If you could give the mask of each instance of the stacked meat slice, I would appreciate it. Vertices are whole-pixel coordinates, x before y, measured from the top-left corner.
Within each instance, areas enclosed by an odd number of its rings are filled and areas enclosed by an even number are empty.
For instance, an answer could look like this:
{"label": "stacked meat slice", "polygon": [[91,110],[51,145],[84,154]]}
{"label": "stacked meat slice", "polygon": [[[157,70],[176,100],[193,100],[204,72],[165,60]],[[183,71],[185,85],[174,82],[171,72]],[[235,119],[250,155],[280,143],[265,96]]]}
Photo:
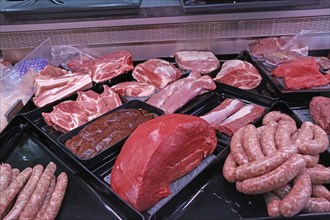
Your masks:
{"label": "stacked meat slice", "polygon": [[91,77],[87,74],[79,74],[71,73],[65,70],[52,66],[47,66],[35,76],[34,91],[35,89],[35,96],[33,100],[36,106],[41,107],[54,102],[61,99],[73,94],[79,91],[92,87],[92,82]]}
{"label": "stacked meat slice", "polygon": [[80,126],[97,117],[121,105],[121,101],[119,96],[115,93],[107,86],[103,85],[104,90],[102,94],[99,94],[91,90],[84,92],[78,92],[78,97],[76,101],[65,101],[53,107],[53,111],[49,113],[42,113],[43,118],[47,124],[64,133],[69,131]]}

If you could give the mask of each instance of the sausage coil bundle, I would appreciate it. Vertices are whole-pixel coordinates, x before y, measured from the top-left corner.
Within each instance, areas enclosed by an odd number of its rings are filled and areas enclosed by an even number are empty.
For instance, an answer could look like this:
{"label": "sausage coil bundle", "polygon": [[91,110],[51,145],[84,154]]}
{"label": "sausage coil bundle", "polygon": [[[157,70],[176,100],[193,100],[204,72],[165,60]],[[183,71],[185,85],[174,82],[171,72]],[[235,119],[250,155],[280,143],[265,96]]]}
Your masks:
{"label": "sausage coil bundle", "polygon": [[34,166],[33,168],[29,167],[25,168],[22,172],[15,168],[11,169],[10,164],[0,164],[1,171],[7,171],[0,173],[1,188],[0,205],[0,219],[6,220],[17,219],[46,219],[48,220],[55,219],[61,206],[68,183],[68,179],[66,173],[62,172],[57,178],[55,177],[56,165],[51,162],[45,168],[39,164]]}
{"label": "sausage coil bundle", "polygon": [[238,191],[245,194],[263,194],[267,207],[268,215],[272,217],[280,217],[278,216],[290,217],[302,212],[330,212],[330,192],[323,184],[330,184],[330,167],[325,167],[319,163],[319,154],[325,151],[329,145],[329,141],[326,133],[322,128],[310,122],[304,122],[299,130],[294,120],[289,116],[278,111],[272,111],[265,115],[262,121],[262,126],[257,128],[253,125],[247,125],[238,130],[232,137],[230,145],[231,152],[227,157],[223,167],[223,175],[228,182],[235,183]]}

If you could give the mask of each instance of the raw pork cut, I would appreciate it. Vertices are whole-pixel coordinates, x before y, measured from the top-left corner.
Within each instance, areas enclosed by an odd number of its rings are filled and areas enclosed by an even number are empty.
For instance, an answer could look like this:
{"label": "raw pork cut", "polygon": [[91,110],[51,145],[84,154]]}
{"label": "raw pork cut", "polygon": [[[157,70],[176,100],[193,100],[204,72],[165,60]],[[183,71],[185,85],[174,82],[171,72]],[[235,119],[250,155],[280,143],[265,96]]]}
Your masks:
{"label": "raw pork cut", "polygon": [[[107,86],[103,85],[104,90],[102,94],[95,93],[94,91],[90,90],[83,92],[78,92],[78,97],[76,101],[66,101],[54,106],[53,111],[49,113],[42,113],[43,118],[47,124],[62,132],[66,132],[71,130],[101,115],[119,106],[122,104],[119,96],[114,92]],[[61,120],[61,117],[69,121],[73,121],[69,126]],[[73,111],[71,116],[70,106],[77,111]],[[80,119],[77,115],[80,110],[81,117]],[[60,115],[63,114],[63,116]]]}
{"label": "raw pork cut", "polygon": [[107,106],[108,110],[109,111],[113,109],[122,105],[121,99],[120,99],[119,95],[115,92],[109,87],[107,85],[103,85],[103,91],[101,95],[102,99],[103,99]]}
{"label": "raw pork cut", "polygon": [[164,60],[158,59],[151,59],[149,60],[148,60],[143,63],[137,65],[134,69],[132,74],[133,78],[137,80],[138,82],[142,82],[151,84],[157,87],[158,88],[163,88],[169,84],[177,80],[181,77],[182,74],[179,69],[178,69],[172,64]]}
{"label": "raw pork cut", "polygon": [[224,133],[229,136],[231,136],[240,128],[252,122],[258,118],[264,111],[265,110],[263,107],[256,105],[250,104],[245,106],[235,113],[219,124],[218,129],[219,131]]}
{"label": "raw pork cut", "polygon": [[229,99],[229,98],[225,100],[219,105],[213,109],[205,115],[201,116],[201,117],[214,127],[214,128],[218,130],[218,128],[219,124],[232,114],[236,112],[244,106],[243,102],[236,99]]}
{"label": "raw pork cut", "polygon": [[49,104],[73,94],[78,91],[84,90],[88,88],[92,87],[92,81],[89,75],[85,74],[86,75],[77,75],[73,77],[72,78],[69,82],[62,86],[47,90],[42,91],[39,95],[34,97],[33,101],[37,107],[42,107],[48,104]]}
{"label": "raw pork cut", "polygon": [[253,89],[255,88],[261,83],[262,79],[257,69],[250,63],[246,61],[236,60],[229,60],[224,62],[219,73],[218,73],[214,79],[215,80],[222,83],[242,89]]}
{"label": "raw pork cut", "polygon": [[200,165],[202,159],[206,157],[213,152],[217,144],[217,140],[214,128],[204,120],[196,116],[185,115],[181,114],[170,114],[153,119],[140,125],[128,138],[122,148],[116,160],[111,173],[110,185],[113,191],[139,211],[143,211],[150,208],[163,198],[171,194],[169,184],[185,174]]}
{"label": "raw pork cut", "polygon": [[43,70],[39,71],[38,75],[54,77],[57,77],[69,74],[69,72],[65,70],[51,65],[47,65]]}
{"label": "raw pork cut", "polygon": [[111,79],[133,69],[134,68],[132,59],[132,55],[127,51],[123,50],[119,50],[109,54],[99,57],[93,61],[91,68],[91,75],[94,82],[103,82],[107,80]]}
{"label": "raw pork cut", "polygon": [[257,55],[263,56],[264,54],[271,53],[277,51],[287,43],[288,39],[287,39],[283,37],[268,37],[266,38],[258,39],[249,45],[250,51],[254,56],[259,56]]}
{"label": "raw pork cut", "polygon": [[211,52],[191,51],[180,51],[175,53],[175,60],[180,69],[184,71],[185,70],[189,70],[193,72],[197,72],[201,74],[207,74],[219,68],[220,67],[220,63],[216,56]]}
{"label": "raw pork cut", "polygon": [[157,92],[157,88],[154,86],[150,84],[143,82],[138,82],[133,81],[129,82],[123,82],[113,86],[110,88],[125,99],[132,99],[137,98],[141,100],[142,101],[144,101]]}
{"label": "raw pork cut", "polygon": [[316,61],[315,59],[311,57],[307,57],[307,58],[298,59],[290,62],[281,64],[275,68],[272,72],[272,76],[273,75],[277,77],[283,77],[291,73],[292,72],[297,68],[305,67],[310,69],[314,69],[315,71],[319,71],[320,66]]}
{"label": "raw pork cut", "polygon": [[309,104],[309,107],[310,113],[315,123],[320,126],[325,130],[327,134],[330,134],[330,98],[326,97],[318,96],[314,97],[313,98]]}
{"label": "raw pork cut", "polygon": [[93,60],[90,60],[86,58],[84,61],[84,59],[80,60],[70,60],[67,64],[67,65],[71,70],[72,72],[77,73],[83,74],[87,74],[91,75],[91,67],[93,63]]}
{"label": "raw pork cut", "polygon": [[197,96],[210,91],[215,90],[216,86],[211,77],[206,75],[197,79],[192,77],[184,78],[174,82],[163,89],[159,92],[152,96],[147,102],[149,104],[162,109],[167,114],[173,113],[178,110],[192,99]]}
{"label": "raw pork cut", "polygon": [[55,106],[54,105],[53,111],[50,113],[42,113],[42,115],[47,125],[51,126],[60,131],[64,133],[69,131],[79,126],[88,122],[88,118],[87,114],[82,105],[75,101],[65,101]]}
{"label": "raw pork cut", "polygon": [[150,113],[145,110],[141,109],[123,109],[110,113],[99,118],[89,124],[81,130],[79,132],[77,135],[66,141],[65,146],[69,149],[75,154],[82,159],[89,159],[93,157],[100,152],[110,147],[114,144],[125,138],[139,125],[146,121],[152,119],[157,116],[153,113]]}
{"label": "raw pork cut", "polygon": [[82,92],[78,92],[78,97],[76,100],[84,109],[86,112],[88,116],[88,121],[89,121],[107,112],[108,110],[107,106],[101,95],[91,90],[87,90],[89,91]]}

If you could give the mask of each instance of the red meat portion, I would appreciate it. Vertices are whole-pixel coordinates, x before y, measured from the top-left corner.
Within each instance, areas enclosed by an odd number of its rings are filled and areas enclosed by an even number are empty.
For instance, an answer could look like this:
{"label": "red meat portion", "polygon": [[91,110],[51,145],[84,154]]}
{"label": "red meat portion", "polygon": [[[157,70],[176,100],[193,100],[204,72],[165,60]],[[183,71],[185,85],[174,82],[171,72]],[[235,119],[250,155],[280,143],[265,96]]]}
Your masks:
{"label": "red meat portion", "polygon": [[217,129],[220,123],[225,120],[225,119],[231,115],[236,112],[244,106],[243,102],[240,101],[236,99],[226,99],[219,105],[213,109],[205,115],[201,116],[201,118],[203,118],[205,120],[215,128]]}
{"label": "red meat portion", "polygon": [[313,87],[324,86],[328,84],[329,82],[326,76],[320,73],[319,71],[309,67],[301,66],[299,67],[297,66],[293,68],[289,68],[291,69],[290,73],[286,73],[284,77],[284,82],[287,89],[291,89],[295,90],[300,89],[305,89]]}
{"label": "red meat portion", "polygon": [[179,79],[182,75],[179,69],[178,70],[175,66],[168,62],[164,60],[158,59],[152,59],[148,60],[143,63],[137,65],[134,69],[132,75],[137,81],[151,84],[157,87],[158,88],[163,88],[169,84]]}
{"label": "red meat portion", "polygon": [[189,70],[197,72],[201,74],[207,74],[219,68],[220,67],[220,63],[216,56],[211,52],[191,51],[180,51],[175,53],[175,60],[177,64],[181,70]]}
{"label": "red meat portion", "polygon": [[111,79],[128,71],[133,69],[134,68],[132,59],[132,55],[127,51],[123,50],[119,50],[110,54],[99,57],[93,61],[91,68],[91,75],[94,82],[103,82],[107,80]]}
{"label": "red meat portion", "polygon": [[131,204],[139,211],[143,211],[150,208],[163,198],[171,194],[169,185],[174,181],[198,166],[201,162],[201,160],[213,152],[217,144],[217,140],[214,128],[204,120],[196,116],[176,114],[171,114],[158,117],[142,124],[134,131],[126,141],[116,160],[112,170],[110,183],[112,190],[116,193],[123,199]]}
{"label": "red meat portion", "polygon": [[57,77],[69,74],[69,72],[65,70],[51,65],[47,65],[43,70],[39,71],[38,75],[46,76]]}
{"label": "red meat portion", "polygon": [[272,75],[273,75],[277,77],[283,77],[293,72],[294,71],[295,73],[295,69],[298,68],[306,67],[307,68],[314,69],[315,71],[319,71],[320,66],[319,66],[318,62],[316,62],[314,58],[310,57],[306,57],[308,58],[305,58],[294,60],[290,62],[281,64],[273,70]]}
{"label": "red meat portion", "polygon": [[251,89],[255,88],[261,83],[262,79],[257,69],[250,63],[245,61],[237,60],[230,60],[225,62],[224,62],[220,71],[214,79],[215,80],[222,83],[242,89]]}
{"label": "red meat portion", "polygon": [[93,63],[93,60],[85,59],[81,59],[83,60],[72,60],[67,63],[67,65],[72,71],[72,72],[76,73],[85,74],[91,74],[91,67]]}
{"label": "red meat portion", "polygon": [[225,133],[226,135],[231,136],[240,128],[252,122],[258,118],[264,111],[265,110],[263,107],[251,104],[245,106],[235,113],[229,117],[221,123],[219,125],[217,129],[221,132]]}
{"label": "red meat portion", "polygon": [[110,88],[113,90],[118,94],[123,97],[141,98],[145,98],[146,99],[153,95],[155,92],[156,94],[157,89],[156,87],[150,84],[142,82],[138,82],[133,81],[129,82],[123,82],[113,86]]}
{"label": "red meat portion", "polygon": [[159,92],[152,96],[147,102],[149,104],[162,109],[167,114],[173,113],[178,110],[186,104],[192,99],[197,96],[213,90],[217,87],[216,86],[213,80],[210,76],[206,75],[198,79],[191,77],[184,78],[174,82],[163,89]]}
{"label": "red meat portion", "polygon": [[88,117],[82,105],[75,101],[65,101],[55,106],[54,105],[53,111],[49,113],[42,113],[42,115],[47,125],[51,126],[60,131],[64,133],[69,131],[79,126],[88,122]]}
{"label": "red meat portion", "polygon": [[108,110],[107,106],[103,99],[102,99],[101,95],[91,90],[87,90],[89,91],[82,92],[78,92],[78,97],[76,101],[77,102],[83,107],[86,112],[88,116],[88,121],[89,121],[107,112]]}
{"label": "red meat portion", "polygon": [[315,123],[320,126],[325,130],[327,134],[330,134],[330,98],[326,97],[318,96],[317,97],[313,97],[309,105],[310,113]]}

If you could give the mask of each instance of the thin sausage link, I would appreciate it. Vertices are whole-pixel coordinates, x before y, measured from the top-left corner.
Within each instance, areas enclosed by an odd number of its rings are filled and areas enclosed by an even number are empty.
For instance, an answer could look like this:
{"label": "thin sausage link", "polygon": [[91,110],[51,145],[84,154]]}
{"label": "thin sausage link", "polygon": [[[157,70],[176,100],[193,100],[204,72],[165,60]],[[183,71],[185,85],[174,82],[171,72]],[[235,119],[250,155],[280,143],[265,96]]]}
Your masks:
{"label": "thin sausage link", "polygon": [[232,182],[232,183],[236,181],[235,175],[236,171],[237,164],[236,163],[233,158],[231,153],[230,152],[226,159],[223,168],[223,174],[225,178],[228,182]]}
{"label": "thin sausage link", "polygon": [[311,213],[317,213],[330,212],[330,201],[327,200],[323,198],[317,198],[311,197],[307,202],[303,210],[304,212]]}
{"label": "thin sausage link", "polygon": [[248,158],[244,150],[242,143],[242,136],[244,128],[245,127],[242,127],[235,133],[231,139],[230,147],[232,156],[235,161],[238,165],[244,164],[249,162]]}
{"label": "thin sausage link", "polygon": [[312,196],[315,197],[320,198],[324,198],[328,200],[329,202],[330,200],[330,191],[323,185],[313,185],[312,192]]}
{"label": "thin sausage link", "polygon": [[248,157],[249,161],[254,161],[260,159],[264,157],[264,155],[261,149],[256,127],[254,125],[248,124],[250,125],[246,125],[243,131],[242,141],[243,147]]}

